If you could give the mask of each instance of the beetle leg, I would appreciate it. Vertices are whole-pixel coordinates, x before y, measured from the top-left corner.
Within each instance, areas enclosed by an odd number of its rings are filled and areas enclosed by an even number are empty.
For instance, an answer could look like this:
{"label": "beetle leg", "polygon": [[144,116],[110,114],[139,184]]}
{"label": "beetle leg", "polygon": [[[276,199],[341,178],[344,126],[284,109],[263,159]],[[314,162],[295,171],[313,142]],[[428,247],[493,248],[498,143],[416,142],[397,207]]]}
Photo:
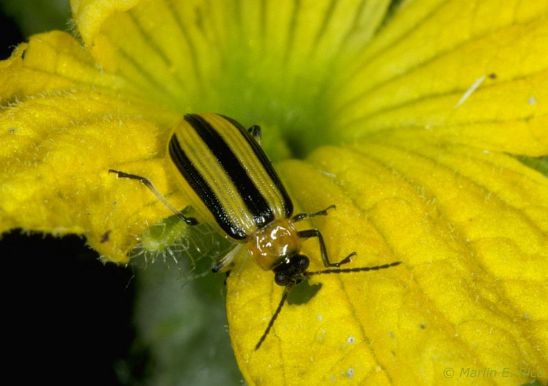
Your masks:
{"label": "beetle leg", "polygon": [[229,271],[233,264],[235,258],[241,251],[244,245],[244,244],[237,245],[231,250],[215,264],[212,268],[212,272],[216,273],[219,272],[225,272]]}
{"label": "beetle leg", "polygon": [[262,134],[261,127],[257,125],[253,125],[247,129],[248,131],[256,141],[260,144],[262,138]]}
{"label": "beetle leg", "polygon": [[266,329],[261,337],[255,347],[255,350],[258,350],[268,335],[275,322],[281,311],[288,297],[290,289],[290,287],[285,287],[281,298],[276,310],[275,311],[268,324]]}
{"label": "beetle leg", "polygon": [[349,259],[357,253],[353,252],[339,262],[335,263],[330,262],[323,237],[321,233],[318,229],[309,229],[307,230],[303,230],[298,232],[298,236],[302,238],[308,238],[317,237],[319,241],[321,256],[325,267],[338,267],[351,261]]}
{"label": "beetle leg", "polygon": [[336,207],[335,205],[330,205],[330,206],[324,209],[317,212],[309,213],[300,213],[295,215],[291,218],[293,222],[296,222],[304,220],[302,219],[318,216],[327,216],[328,214],[328,210],[333,209],[337,208]]}
{"label": "beetle leg", "polygon": [[156,188],[150,180],[144,177],[119,171],[117,170],[109,169],[109,173],[114,173],[120,178],[125,178],[137,180],[147,187],[162,203],[162,204],[176,215],[180,219],[189,225],[195,225],[199,222],[194,218],[185,216],[182,212],[178,210],[169,203],[165,198]]}

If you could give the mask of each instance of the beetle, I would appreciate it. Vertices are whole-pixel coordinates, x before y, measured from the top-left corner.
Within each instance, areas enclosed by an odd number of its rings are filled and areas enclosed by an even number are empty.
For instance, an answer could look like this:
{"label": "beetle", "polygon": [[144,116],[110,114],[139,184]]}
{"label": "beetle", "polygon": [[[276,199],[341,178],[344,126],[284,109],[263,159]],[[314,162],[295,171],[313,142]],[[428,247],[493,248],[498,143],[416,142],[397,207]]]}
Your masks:
{"label": "beetle", "polygon": [[[260,145],[261,129],[255,125],[246,130],[240,123],[226,116],[213,113],[186,114],[180,124],[172,131],[167,148],[171,164],[182,188],[198,211],[213,218],[224,234],[240,243],[213,267],[213,272],[228,271],[236,256],[244,247],[262,269],[273,271],[275,284],[284,287],[282,299],[254,349],[258,350],[266,338],[287,299],[290,289],[310,276],[321,274],[362,272],[384,269],[400,265],[400,261],[369,267],[341,268],[339,266],[349,263],[355,251],[335,263],[329,258],[322,233],[316,228],[298,230],[295,224],[305,219],[317,216],[326,216],[335,204],[317,212],[293,214],[294,205],[279,177]],[[117,170],[109,169],[119,177],[138,180],[148,188],[163,204],[188,225],[198,224],[197,218],[187,216],[172,206],[147,178]],[[319,271],[308,271],[309,258],[300,252],[302,239],[314,238],[318,240],[321,258],[326,269]]]}

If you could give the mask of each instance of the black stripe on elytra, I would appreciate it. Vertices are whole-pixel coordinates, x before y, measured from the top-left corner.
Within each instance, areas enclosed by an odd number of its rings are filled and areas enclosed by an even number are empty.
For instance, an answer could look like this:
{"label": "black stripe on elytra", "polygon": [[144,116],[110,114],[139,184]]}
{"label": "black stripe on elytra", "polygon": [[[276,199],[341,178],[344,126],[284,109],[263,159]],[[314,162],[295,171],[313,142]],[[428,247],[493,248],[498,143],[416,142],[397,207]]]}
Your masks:
{"label": "black stripe on elytra", "polygon": [[231,237],[237,240],[243,240],[248,236],[244,230],[232,222],[230,217],[209,185],[192,163],[181,147],[175,135],[170,138],[169,149],[169,153],[172,160],[177,167],[179,171],[195,192],[204,203],[222,229]]}
{"label": "black stripe on elytra", "polygon": [[274,220],[274,214],[267,201],[249,176],[244,167],[219,133],[202,117],[196,114],[187,114],[185,119],[194,129],[217,160],[234,185],[247,208],[252,215],[255,223],[258,228],[262,228]]}
{"label": "black stripe on elytra", "polygon": [[236,127],[237,127],[252,149],[255,155],[260,162],[281,195],[284,203],[285,214],[287,218],[291,217],[294,209],[292,201],[287,192],[278,175],[266,155],[264,151],[258,143],[240,123],[229,117],[222,115],[221,116],[231,122]]}

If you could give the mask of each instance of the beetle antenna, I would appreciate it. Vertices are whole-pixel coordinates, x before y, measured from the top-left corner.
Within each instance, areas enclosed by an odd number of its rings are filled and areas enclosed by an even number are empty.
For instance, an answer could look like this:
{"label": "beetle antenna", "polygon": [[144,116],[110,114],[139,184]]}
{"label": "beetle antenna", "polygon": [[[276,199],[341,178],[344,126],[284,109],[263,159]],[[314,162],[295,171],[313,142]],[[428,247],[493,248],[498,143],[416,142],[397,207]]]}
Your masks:
{"label": "beetle antenna", "polygon": [[309,271],[302,273],[306,276],[309,276],[323,274],[327,274],[336,273],[334,274],[343,273],[351,273],[369,271],[373,271],[390,268],[401,264],[401,261],[394,262],[376,266],[365,267],[347,268],[343,268],[329,269],[317,271]]}
{"label": "beetle antenna", "polygon": [[289,292],[289,287],[285,287],[283,292],[282,297],[277,308],[269,322],[269,323],[265,331],[258,342],[255,347],[255,350],[258,350],[262,344],[269,333],[287,299]]}

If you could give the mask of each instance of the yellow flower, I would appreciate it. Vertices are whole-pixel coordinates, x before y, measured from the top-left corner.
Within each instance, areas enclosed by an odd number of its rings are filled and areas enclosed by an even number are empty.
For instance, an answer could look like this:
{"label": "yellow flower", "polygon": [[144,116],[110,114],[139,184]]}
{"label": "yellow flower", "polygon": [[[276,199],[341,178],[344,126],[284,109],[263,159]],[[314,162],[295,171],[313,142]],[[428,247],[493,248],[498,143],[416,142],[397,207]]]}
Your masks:
{"label": "yellow flower", "polygon": [[[272,275],[246,260],[228,279],[227,309],[233,348],[247,384],[424,384],[463,383],[514,385],[535,379],[548,381],[548,181],[542,173],[525,165],[515,156],[542,157],[548,154],[548,3],[540,1],[450,0],[384,1],[328,0],[275,1],[75,0],[71,2],[79,38],[57,31],[34,36],[0,64],[0,194],[0,232],[17,227],[56,234],[78,233],[107,260],[123,263],[149,226],[170,215],[141,185],[118,180],[108,172],[109,167],[150,177],[178,208],[187,204],[165,166],[165,140],[184,112],[220,111],[247,124],[262,124],[268,149],[296,202],[302,209],[313,211],[335,203],[338,210],[314,223],[321,229],[334,257],[357,250],[356,266],[402,260],[403,266],[378,273],[328,276],[312,280],[323,284],[319,294],[303,305],[287,305],[260,351],[253,348],[277,305],[282,289],[274,284]],[[321,266],[315,244],[304,244],[315,268]]]}

